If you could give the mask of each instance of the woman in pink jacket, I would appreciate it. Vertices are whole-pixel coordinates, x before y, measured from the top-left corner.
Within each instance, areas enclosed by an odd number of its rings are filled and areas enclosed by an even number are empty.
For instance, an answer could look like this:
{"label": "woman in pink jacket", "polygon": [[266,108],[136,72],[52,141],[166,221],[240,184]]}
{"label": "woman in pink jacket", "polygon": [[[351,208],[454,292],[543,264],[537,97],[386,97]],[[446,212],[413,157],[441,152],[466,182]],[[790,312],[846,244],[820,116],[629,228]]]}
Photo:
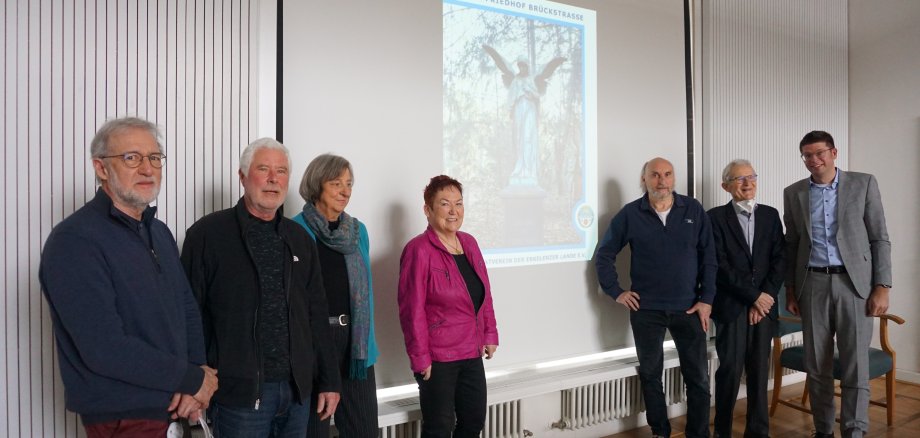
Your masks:
{"label": "woman in pink jacket", "polygon": [[423,437],[478,437],[483,427],[486,409],[486,383],[482,357],[491,358],[499,344],[487,270],[480,250],[473,236],[459,231],[463,221],[464,213],[461,183],[446,175],[433,177],[424,191],[424,211],[429,223],[426,231],[412,239],[405,247],[401,256],[398,298],[400,319],[412,370],[419,385]]}

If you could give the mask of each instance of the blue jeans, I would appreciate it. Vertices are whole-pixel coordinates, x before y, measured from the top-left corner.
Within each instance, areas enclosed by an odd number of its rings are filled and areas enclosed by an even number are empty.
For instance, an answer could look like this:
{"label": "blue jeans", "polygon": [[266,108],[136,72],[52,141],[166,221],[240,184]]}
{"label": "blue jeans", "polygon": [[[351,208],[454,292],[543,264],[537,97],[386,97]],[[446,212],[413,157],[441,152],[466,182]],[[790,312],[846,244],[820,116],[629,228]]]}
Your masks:
{"label": "blue jeans", "polygon": [[641,310],[630,312],[630,318],[639,364],[639,375],[646,408],[647,421],[654,435],[669,437],[671,433],[662,383],[663,365],[663,343],[666,330],[670,331],[678,352],[681,372],[686,386],[687,400],[687,423],[685,434],[688,438],[704,438],[709,436],[710,397],[707,352],[707,338],[697,314],[687,314],[683,311]]}
{"label": "blue jeans", "polygon": [[279,437],[302,438],[306,436],[307,425],[309,417],[310,401],[297,402],[295,393],[290,382],[267,382],[262,384],[262,391],[258,409],[253,406],[243,407],[232,407],[214,403],[209,411],[214,429],[215,438],[228,438],[235,437],[244,438]]}

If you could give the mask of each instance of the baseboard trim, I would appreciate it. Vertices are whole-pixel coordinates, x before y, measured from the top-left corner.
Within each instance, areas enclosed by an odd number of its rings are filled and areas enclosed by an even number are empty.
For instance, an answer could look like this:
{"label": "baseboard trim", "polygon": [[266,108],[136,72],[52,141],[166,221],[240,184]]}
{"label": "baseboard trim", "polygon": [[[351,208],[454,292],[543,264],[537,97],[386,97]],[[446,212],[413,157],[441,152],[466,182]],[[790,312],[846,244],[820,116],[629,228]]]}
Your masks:
{"label": "baseboard trim", "polygon": [[897,380],[918,385],[920,385],[920,373],[901,369],[897,369]]}

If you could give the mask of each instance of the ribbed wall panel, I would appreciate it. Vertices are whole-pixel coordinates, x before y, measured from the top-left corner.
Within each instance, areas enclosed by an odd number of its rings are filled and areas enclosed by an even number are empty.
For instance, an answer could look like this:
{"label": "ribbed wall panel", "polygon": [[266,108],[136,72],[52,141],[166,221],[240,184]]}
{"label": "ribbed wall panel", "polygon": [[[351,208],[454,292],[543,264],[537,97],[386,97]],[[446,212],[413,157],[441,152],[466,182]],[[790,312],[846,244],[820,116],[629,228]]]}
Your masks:
{"label": "ribbed wall panel", "polygon": [[135,115],[155,121],[162,129],[167,162],[163,176],[158,215],[182,241],[185,229],[204,214],[232,205],[241,194],[236,175],[240,150],[255,134],[257,122],[257,26],[261,0],[76,0],[5,0],[0,7],[0,53],[3,59],[0,71],[0,137],[4,142],[2,172],[3,210],[0,217],[2,299],[0,305],[3,333],[0,337],[0,436],[20,437],[37,436],[73,437],[85,435],[75,415],[66,412],[47,304],[42,296],[37,277],[41,248],[51,228],[95,195],[94,176],[88,155],[89,143],[98,126],[114,116]]}
{"label": "ribbed wall panel", "polygon": [[731,198],[721,187],[721,171],[731,159],[742,158],[751,160],[759,177],[757,201],[782,209],[782,190],[788,185],[809,175],[798,155],[798,142],[806,132],[817,129],[828,131],[834,136],[840,152],[837,165],[845,170],[848,156],[847,2],[843,0],[767,0],[749,1],[727,0],[703,0],[701,5],[702,51],[703,152],[702,197],[707,208],[727,202]]}

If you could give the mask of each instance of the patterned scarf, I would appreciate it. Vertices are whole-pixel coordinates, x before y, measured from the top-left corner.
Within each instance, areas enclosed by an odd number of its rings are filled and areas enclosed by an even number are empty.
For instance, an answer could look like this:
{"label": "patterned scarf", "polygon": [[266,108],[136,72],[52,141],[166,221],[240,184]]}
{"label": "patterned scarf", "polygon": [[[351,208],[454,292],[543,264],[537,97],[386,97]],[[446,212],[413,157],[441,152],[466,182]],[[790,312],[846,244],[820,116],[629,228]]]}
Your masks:
{"label": "patterned scarf", "polygon": [[349,363],[349,375],[351,379],[364,380],[367,376],[368,342],[370,330],[370,318],[369,285],[367,268],[363,257],[358,249],[359,235],[359,221],[343,212],[339,217],[340,224],[335,231],[330,231],[327,219],[320,213],[312,203],[307,202],[303,208],[303,215],[306,222],[315,233],[317,239],[333,250],[344,255],[348,278],[351,315],[351,342],[350,349],[351,359]]}

